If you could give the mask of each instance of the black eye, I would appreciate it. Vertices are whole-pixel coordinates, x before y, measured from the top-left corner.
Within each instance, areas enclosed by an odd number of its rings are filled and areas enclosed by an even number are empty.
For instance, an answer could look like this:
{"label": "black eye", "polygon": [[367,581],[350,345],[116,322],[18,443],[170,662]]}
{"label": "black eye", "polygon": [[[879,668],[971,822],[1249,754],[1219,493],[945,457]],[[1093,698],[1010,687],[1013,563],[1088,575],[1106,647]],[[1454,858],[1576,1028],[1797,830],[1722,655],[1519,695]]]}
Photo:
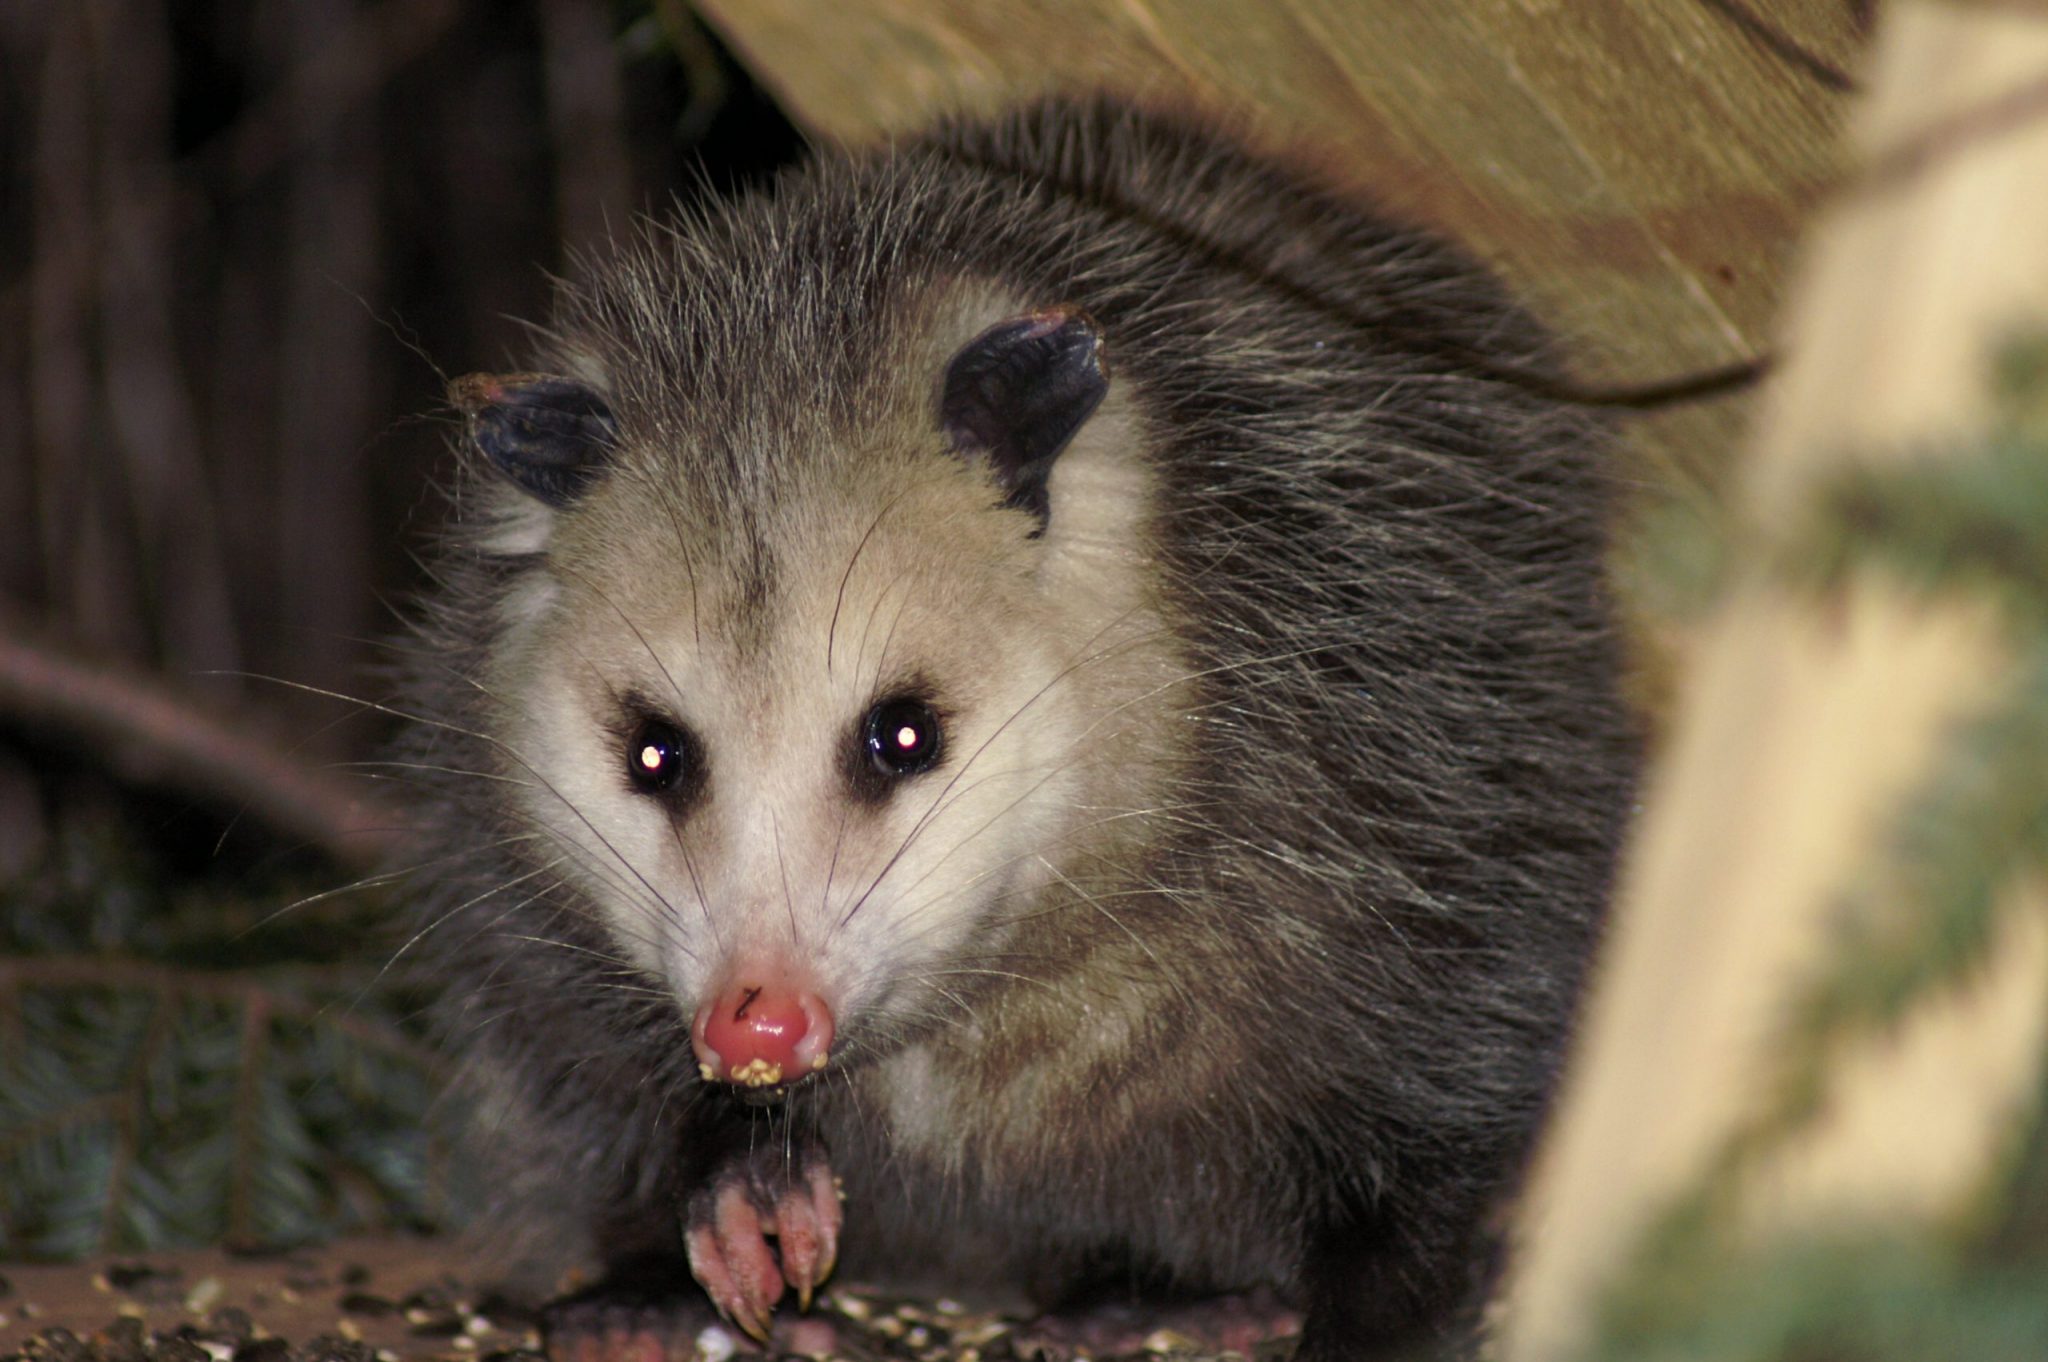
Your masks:
{"label": "black eye", "polygon": [[912,698],[901,697],[880,702],[870,711],[865,721],[865,743],[874,768],[884,776],[909,776],[930,769],[938,760],[942,744],[941,724],[937,715],[925,702]]}
{"label": "black eye", "polygon": [[657,793],[669,790],[686,774],[692,763],[690,744],[685,734],[673,724],[659,720],[648,720],[642,724],[628,741],[626,753],[628,773],[637,789],[647,793]]}

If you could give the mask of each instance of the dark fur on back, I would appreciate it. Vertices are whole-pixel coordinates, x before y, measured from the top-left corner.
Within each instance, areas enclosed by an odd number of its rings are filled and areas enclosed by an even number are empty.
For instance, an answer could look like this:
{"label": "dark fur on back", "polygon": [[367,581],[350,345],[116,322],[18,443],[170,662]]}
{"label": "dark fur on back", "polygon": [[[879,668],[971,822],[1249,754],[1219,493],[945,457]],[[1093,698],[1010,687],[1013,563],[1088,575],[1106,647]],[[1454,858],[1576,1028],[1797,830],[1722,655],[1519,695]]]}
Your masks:
{"label": "dark fur on back", "polygon": [[[848,442],[873,420],[917,336],[905,302],[960,279],[1083,310],[1101,327],[1116,382],[1130,391],[1164,492],[1148,551],[1196,682],[1172,798],[1072,877],[960,1000],[959,1026],[865,1039],[871,1055],[923,1044],[956,1100],[957,1144],[944,1158],[894,1147],[876,1063],[743,1118],[695,1075],[685,1014],[646,979],[622,983],[603,930],[551,867],[560,852],[485,777],[517,773],[519,740],[484,687],[503,603],[545,564],[456,541],[444,556],[404,700],[420,714],[407,759],[438,768],[424,811],[442,853],[424,897],[453,1034],[488,1076],[484,1132],[511,1142],[508,1217],[555,1236],[537,1208],[583,1220],[610,1258],[672,1250],[711,1123],[744,1120],[756,1141],[815,1134],[847,1183],[847,1272],[1010,1277],[1048,1298],[1107,1285],[1208,1292],[1271,1282],[1310,1312],[1307,1347],[1322,1357],[1464,1328],[1495,1252],[1491,1218],[1514,1183],[1552,1082],[1612,871],[1635,761],[1604,590],[1601,446],[1578,414],[1540,393],[1551,368],[1543,336],[1482,271],[1429,237],[1392,226],[1191,124],[1102,104],[1051,103],[860,159],[826,159],[604,262],[562,299],[556,368],[598,374],[627,441],[697,451],[689,475],[740,537],[795,470],[760,452]],[[1092,1057],[1073,1008],[1094,997],[1131,1032],[1109,1063],[1083,1058],[1020,1119],[1010,1077],[1049,1048]]]}

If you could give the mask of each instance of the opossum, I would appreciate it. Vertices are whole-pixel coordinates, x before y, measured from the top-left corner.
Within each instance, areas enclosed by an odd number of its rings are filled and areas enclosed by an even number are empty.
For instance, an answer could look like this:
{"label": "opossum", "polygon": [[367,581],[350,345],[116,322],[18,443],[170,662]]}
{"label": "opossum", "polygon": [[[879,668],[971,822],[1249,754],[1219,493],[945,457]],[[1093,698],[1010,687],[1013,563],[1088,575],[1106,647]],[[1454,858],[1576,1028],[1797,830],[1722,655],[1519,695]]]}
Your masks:
{"label": "opossum", "polygon": [[530,371],[457,381],[466,467],[401,694],[433,857],[420,908],[452,1040],[485,1076],[476,1125],[517,1152],[494,1190],[505,1218],[621,1271],[648,1263],[758,1337],[786,1293],[801,1307],[830,1272],[1016,1288],[1041,1306],[1268,1291],[1303,1319],[1300,1356],[1321,1359],[1467,1340],[1499,1254],[1500,1218],[1550,1091],[1608,889],[1637,761],[1602,562],[1613,481],[1605,437],[1559,390],[1555,345],[1480,265],[1203,121],[1096,98],[1051,100],[864,154],[821,154],[765,189],[642,228],[568,281]]}

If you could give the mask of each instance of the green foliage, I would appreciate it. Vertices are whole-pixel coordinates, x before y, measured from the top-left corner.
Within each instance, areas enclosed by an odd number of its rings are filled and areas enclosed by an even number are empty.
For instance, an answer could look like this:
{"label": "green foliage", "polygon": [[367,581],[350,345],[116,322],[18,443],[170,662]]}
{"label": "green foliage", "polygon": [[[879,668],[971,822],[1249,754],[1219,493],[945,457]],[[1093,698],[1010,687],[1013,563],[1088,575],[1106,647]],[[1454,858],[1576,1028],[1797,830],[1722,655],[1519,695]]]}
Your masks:
{"label": "green foliage", "polygon": [[[1732,1137],[1717,1165],[1644,1243],[1638,1261],[1611,1297],[1593,1358],[1656,1362],[1885,1362],[1895,1359],[2036,1359],[2048,1356],[2048,1072],[2011,1158],[1985,1196],[1983,1213],[1935,1229],[1835,1232],[1761,1250],[1738,1247],[1723,1212],[1747,1167],[1824,1108],[1832,1059],[1846,1041],[1883,1032],[1938,995],[1961,988],[1984,966],[2016,899],[2004,892],[2020,880],[2048,875],[2048,339],[2014,345],[2000,362],[2001,417],[1981,447],[1945,459],[1849,471],[1819,497],[1805,531],[1768,558],[1778,580],[1824,596],[1856,572],[1877,571],[1930,595],[1992,601],[2002,612],[2016,664],[2000,700],[1953,733],[1930,773],[1897,813],[1887,851],[1840,893],[1836,947],[1826,970],[1795,998],[1759,1119]],[[1701,574],[1681,575],[1667,598],[1700,604],[1726,583],[1724,566],[1703,591]],[[1708,560],[1688,550],[1680,564]]]}
{"label": "green foliage", "polygon": [[1860,561],[1877,563],[1908,584],[1924,589],[1988,594],[2032,630],[2048,622],[2048,466],[2041,429],[2015,424],[1995,432],[1983,448],[1966,456],[1884,469],[1860,467],[1848,473],[1821,499],[1809,531],[1786,566],[1790,572],[1825,584],[1837,580]]}
{"label": "green foliage", "polygon": [[1916,1003],[1963,981],[1983,961],[1997,935],[1999,893],[2023,875],[2048,873],[2048,421],[2047,348],[2031,342],[2010,348],[2001,365],[2002,416],[1979,451],[1881,470],[1855,467],[1819,498],[1805,533],[1781,558],[1782,575],[1815,591],[1834,589],[1858,568],[1874,568],[1925,593],[1953,593],[1994,602],[2003,612],[2018,664],[2000,701],[1952,734],[1933,769],[1896,817],[1889,853],[1844,891],[1832,968],[1799,998],[1788,1028],[1779,1105],[1742,1143],[1765,1142],[1814,1111],[1824,1096],[1827,1056],[1842,1039],[1893,1025]]}
{"label": "green foliage", "polygon": [[393,950],[362,925],[378,917],[376,900],[364,892],[319,899],[280,913],[304,893],[303,874],[191,874],[122,822],[74,816],[60,823],[39,864],[0,891],[0,1257],[61,1257],[220,1242],[279,1245],[380,1227],[427,1224],[448,1215],[437,1151],[426,1134],[438,1067],[418,1035],[416,992],[378,966]]}
{"label": "green foliage", "polygon": [[2048,1332],[2048,1299],[2041,1262],[1978,1264],[1932,1244],[1872,1236],[1791,1246],[1760,1254],[1691,1255],[1659,1264],[1610,1315],[1604,1335],[1586,1362],[1955,1362],[2039,1362]]}
{"label": "green foliage", "polygon": [[1720,509],[1689,496],[1656,497],[1647,494],[1625,519],[1625,526],[1615,556],[1615,573],[1621,596],[1648,618],[1683,624],[1698,621],[1719,601],[1729,576],[1733,532]]}

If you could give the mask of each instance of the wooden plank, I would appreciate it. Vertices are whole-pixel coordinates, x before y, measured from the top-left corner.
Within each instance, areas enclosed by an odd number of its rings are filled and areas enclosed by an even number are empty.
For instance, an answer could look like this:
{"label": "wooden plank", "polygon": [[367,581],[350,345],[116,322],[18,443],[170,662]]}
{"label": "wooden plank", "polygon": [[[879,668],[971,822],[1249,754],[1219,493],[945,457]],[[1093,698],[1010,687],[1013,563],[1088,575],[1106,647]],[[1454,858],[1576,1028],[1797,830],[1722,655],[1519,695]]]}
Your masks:
{"label": "wooden plank", "polygon": [[[1569,341],[1589,384],[1628,384],[1750,360],[1765,352],[1789,244],[1836,170],[1834,129],[1843,96],[1729,17],[1755,9],[1732,0],[1623,0],[1594,6],[1555,0],[1282,0],[1232,6],[1181,0],[1058,0],[1027,6],[935,0],[850,0],[827,8],[798,0],[706,0],[701,6],[804,126],[831,140],[868,144],[922,125],[941,109],[988,109],[1044,89],[1100,86],[1257,116],[1279,135],[1325,148],[1342,174],[1400,213],[1439,226],[1494,262]],[[1642,422],[1635,439],[1658,480],[1692,491],[1716,484],[1742,413],[1738,403],[1690,409]],[[1824,68],[1850,63],[1860,35],[1837,0],[1783,0],[1770,6],[1771,31]]]}

